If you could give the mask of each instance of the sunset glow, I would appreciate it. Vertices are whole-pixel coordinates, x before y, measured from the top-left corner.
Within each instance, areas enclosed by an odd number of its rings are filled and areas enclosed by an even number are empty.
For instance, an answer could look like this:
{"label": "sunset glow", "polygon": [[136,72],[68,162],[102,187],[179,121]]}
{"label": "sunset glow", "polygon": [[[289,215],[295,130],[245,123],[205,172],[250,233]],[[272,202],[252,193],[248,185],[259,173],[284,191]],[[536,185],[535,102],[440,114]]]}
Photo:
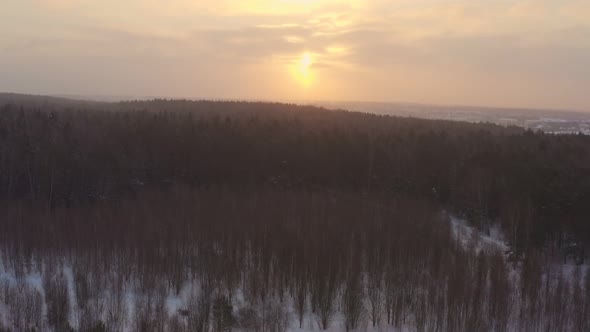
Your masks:
{"label": "sunset glow", "polygon": [[0,14],[0,90],[36,93],[190,97],[201,98],[290,99],[299,98],[303,90],[309,98],[327,100],[341,99],[504,106],[590,109],[590,71],[590,6],[586,0],[507,0],[503,1],[393,0],[253,0],[247,1],[211,0],[173,0],[169,1],[141,0],[118,1],[112,0],[5,0]]}
{"label": "sunset glow", "polygon": [[302,85],[306,87],[312,84],[313,79],[313,75],[312,71],[310,67],[311,67],[313,63],[312,56],[309,52],[305,52],[301,57],[296,67],[295,73],[296,77]]}

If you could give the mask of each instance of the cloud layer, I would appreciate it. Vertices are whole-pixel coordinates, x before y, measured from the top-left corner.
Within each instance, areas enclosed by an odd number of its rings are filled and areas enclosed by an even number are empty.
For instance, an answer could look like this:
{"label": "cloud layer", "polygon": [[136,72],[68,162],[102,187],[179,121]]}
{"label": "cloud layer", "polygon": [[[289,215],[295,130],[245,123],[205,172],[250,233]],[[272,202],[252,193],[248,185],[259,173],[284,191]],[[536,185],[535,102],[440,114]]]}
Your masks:
{"label": "cloud layer", "polygon": [[[132,0],[5,0],[0,17],[0,90],[16,92],[259,99],[390,100],[479,105],[565,108],[590,110],[590,95],[586,92],[590,82],[590,0],[478,0],[462,1],[440,0],[350,0],[254,0],[250,1]],[[293,70],[305,52],[313,55],[313,83],[303,86]]]}

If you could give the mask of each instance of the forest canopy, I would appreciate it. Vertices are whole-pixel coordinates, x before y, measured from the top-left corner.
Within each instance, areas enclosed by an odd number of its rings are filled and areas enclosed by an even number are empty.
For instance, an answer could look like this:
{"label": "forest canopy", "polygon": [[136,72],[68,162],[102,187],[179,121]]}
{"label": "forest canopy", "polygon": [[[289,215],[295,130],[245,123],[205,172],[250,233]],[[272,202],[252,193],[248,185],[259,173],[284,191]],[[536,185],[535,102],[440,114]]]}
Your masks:
{"label": "forest canopy", "polygon": [[[279,103],[171,100],[136,101],[109,103],[2,94],[0,100],[0,331],[248,331],[377,330],[386,328],[422,331],[587,331],[590,327],[590,274],[583,263],[590,232],[587,219],[590,194],[590,138],[582,135],[551,135],[515,127],[386,116]],[[571,257],[578,266],[563,264]]]}
{"label": "forest canopy", "polygon": [[366,195],[405,194],[427,198],[475,221],[499,220],[506,225],[515,225],[511,239],[539,244],[566,231],[574,232],[583,240],[590,240],[590,228],[586,221],[590,208],[587,203],[590,199],[590,137],[579,135],[552,135],[514,127],[386,116],[277,103],[173,100],[134,101],[113,103],[89,102],[55,98],[0,94],[0,197],[6,202],[16,200],[53,209],[133,196],[146,189],[184,185],[196,188],[222,187],[243,188],[270,188],[339,191]]}

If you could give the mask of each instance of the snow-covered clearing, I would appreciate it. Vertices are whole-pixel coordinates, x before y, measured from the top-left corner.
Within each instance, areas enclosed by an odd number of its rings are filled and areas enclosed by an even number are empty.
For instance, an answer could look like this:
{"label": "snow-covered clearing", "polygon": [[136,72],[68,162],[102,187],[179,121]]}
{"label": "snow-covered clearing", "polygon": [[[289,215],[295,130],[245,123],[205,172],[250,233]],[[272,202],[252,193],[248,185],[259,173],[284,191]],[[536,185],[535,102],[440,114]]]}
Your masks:
{"label": "snow-covered clearing", "polygon": [[500,226],[496,224],[492,225],[489,230],[489,236],[480,231],[476,227],[469,225],[467,220],[458,218],[452,215],[450,218],[451,227],[454,238],[466,248],[472,248],[477,251],[483,250],[487,252],[492,251],[500,251],[504,252],[509,249],[509,248],[504,239]]}

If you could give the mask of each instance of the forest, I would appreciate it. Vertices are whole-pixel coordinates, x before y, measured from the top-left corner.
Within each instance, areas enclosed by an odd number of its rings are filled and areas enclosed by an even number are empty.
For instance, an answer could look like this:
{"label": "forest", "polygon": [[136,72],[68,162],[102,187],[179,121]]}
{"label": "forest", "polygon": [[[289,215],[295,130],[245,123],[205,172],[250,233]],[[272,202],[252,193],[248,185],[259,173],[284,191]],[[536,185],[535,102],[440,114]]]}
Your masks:
{"label": "forest", "polygon": [[[168,100],[131,101],[110,103],[0,93],[0,331],[386,331],[588,331],[590,327],[590,273],[586,273],[585,246],[590,243],[590,137],[583,135],[553,135],[514,127],[377,115],[290,104],[251,102]],[[488,244],[499,232],[502,244]],[[466,235],[457,230],[473,230]]]}

